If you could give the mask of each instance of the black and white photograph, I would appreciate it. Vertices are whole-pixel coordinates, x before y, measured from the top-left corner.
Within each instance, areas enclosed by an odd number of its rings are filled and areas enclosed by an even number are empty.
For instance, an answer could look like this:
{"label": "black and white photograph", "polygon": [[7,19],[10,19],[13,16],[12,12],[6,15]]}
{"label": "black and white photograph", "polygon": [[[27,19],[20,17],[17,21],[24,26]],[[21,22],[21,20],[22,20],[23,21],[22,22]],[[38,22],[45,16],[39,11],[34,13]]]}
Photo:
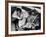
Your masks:
{"label": "black and white photograph", "polygon": [[14,31],[14,30],[17,31],[23,31],[36,30],[40,30],[41,26],[40,25],[40,20],[41,16],[40,18],[41,13],[40,12],[41,8],[40,7],[36,7],[26,6],[11,6],[11,30]]}
{"label": "black and white photograph", "polygon": [[23,3],[25,4],[21,3],[8,3],[8,28],[9,34],[20,34],[33,33],[39,33],[43,32],[43,5],[41,4],[29,4]]}

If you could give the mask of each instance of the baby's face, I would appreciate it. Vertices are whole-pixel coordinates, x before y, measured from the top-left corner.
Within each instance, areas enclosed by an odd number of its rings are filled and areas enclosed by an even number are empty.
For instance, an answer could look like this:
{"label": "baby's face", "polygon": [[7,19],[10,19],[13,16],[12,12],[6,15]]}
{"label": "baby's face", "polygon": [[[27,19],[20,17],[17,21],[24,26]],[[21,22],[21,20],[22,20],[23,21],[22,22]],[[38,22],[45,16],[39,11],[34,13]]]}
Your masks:
{"label": "baby's face", "polygon": [[18,10],[17,15],[18,16],[19,16],[20,18],[21,14]]}
{"label": "baby's face", "polygon": [[18,10],[17,14],[17,18],[18,16],[21,20],[23,17],[23,13],[21,11],[21,14]]}

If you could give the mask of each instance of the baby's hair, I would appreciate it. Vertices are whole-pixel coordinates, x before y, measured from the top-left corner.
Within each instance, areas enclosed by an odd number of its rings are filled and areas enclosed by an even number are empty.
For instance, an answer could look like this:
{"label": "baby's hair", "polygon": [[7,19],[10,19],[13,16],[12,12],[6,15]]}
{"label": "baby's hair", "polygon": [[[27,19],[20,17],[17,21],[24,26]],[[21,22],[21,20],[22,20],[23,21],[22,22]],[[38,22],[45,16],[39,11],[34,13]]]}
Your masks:
{"label": "baby's hair", "polygon": [[19,8],[17,8],[16,10],[18,13],[18,10],[21,14],[22,10]]}

